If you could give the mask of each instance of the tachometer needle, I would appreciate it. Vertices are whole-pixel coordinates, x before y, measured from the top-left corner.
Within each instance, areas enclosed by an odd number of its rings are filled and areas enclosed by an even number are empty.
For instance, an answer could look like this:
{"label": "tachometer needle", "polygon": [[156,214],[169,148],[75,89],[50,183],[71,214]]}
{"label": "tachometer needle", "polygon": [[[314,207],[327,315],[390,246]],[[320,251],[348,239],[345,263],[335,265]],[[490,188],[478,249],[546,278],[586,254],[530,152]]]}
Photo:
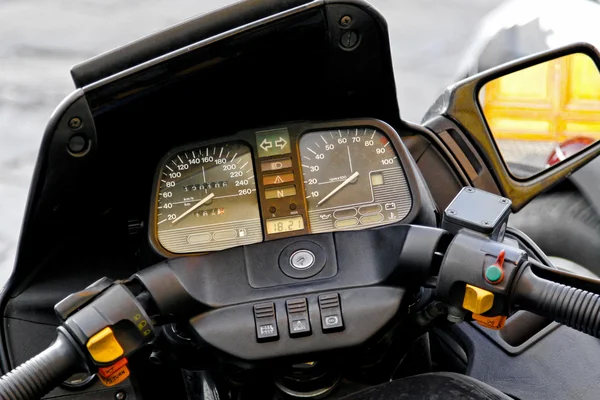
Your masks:
{"label": "tachometer needle", "polygon": [[326,196],[317,203],[317,206],[319,206],[346,186],[359,176],[359,172],[357,171],[356,171],[349,177],[338,186],[334,189]]}
{"label": "tachometer needle", "polygon": [[214,197],[214,193],[211,193],[189,209],[171,222],[174,224],[201,206],[209,201]]}

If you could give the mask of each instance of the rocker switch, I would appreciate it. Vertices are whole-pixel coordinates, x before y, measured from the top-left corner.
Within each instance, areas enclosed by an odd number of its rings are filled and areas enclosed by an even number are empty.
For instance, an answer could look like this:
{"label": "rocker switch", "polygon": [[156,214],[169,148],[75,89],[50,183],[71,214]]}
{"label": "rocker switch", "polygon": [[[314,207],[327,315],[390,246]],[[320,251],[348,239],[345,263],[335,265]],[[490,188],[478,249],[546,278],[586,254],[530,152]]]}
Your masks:
{"label": "rocker switch", "polygon": [[274,303],[262,303],[254,305],[254,316],[256,328],[257,341],[262,342],[267,341],[278,340],[279,337],[277,325],[275,308]]}
{"label": "rocker switch", "polygon": [[288,320],[290,337],[297,337],[309,335],[311,334],[311,327],[306,298],[298,298],[285,301],[288,315]]}

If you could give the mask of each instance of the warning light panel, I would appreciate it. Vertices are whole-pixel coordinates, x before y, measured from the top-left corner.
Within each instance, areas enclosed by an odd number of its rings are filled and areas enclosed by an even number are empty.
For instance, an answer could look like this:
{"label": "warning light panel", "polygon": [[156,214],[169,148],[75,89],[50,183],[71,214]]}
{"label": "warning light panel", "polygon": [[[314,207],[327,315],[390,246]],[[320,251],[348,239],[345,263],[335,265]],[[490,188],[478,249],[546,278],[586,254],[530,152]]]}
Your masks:
{"label": "warning light panel", "polygon": [[287,197],[296,195],[296,187],[293,185],[289,186],[279,187],[276,188],[270,189],[265,190],[265,198],[268,199],[274,199]]}
{"label": "warning light panel", "polygon": [[294,173],[292,172],[287,172],[285,173],[284,173],[268,175],[263,176],[263,181],[264,185],[274,185],[293,182],[294,180]]}
{"label": "warning light panel", "polygon": [[281,158],[283,159],[278,159],[266,161],[262,161],[261,164],[261,170],[264,172],[271,171],[275,171],[290,168],[292,167],[292,162],[291,158]]}

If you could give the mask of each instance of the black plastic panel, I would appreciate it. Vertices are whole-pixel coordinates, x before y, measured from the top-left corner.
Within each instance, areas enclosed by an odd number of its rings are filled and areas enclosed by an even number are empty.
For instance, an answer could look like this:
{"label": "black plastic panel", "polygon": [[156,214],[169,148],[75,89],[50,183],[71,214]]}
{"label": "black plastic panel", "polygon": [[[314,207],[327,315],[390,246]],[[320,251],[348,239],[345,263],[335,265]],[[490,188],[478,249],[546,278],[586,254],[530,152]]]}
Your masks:
{"label": "black plastic panel", "polygon": [[[427,228],[398,225],[373,230],[342,232],[331,234],[312,235],[310,240],[317,242],[328,252],[337,255],[331,260],[336,276],[321,280],[320,275],[300,280],[288,277],[279,268],[278,255],[293,239],[276,241],[226,250],[201,256],[172,259],[136,274],[153,296],[163,314],[185,315],[184,306],[199,310],[203,307],[218,308],[242,303],[263,301],[284,296],[289,297],[304,293],[380,284],[385,282],[400,285],[416,273],[409,264],[403,269],[401,256],[406,236],[412,233],[417,235]],[[275,286],[256,288],[251,285],[248,277],[262,275],[261,280]],[[426,259],[432,255],[436,243],[424,241],[422,256]],[[263,252],[272,253],[271,259],[264,260]],[[439,232],[435,231],[430,234],[439,239]],[[260,256],[255,259],[248,257],[250,253]],[[306,240],[298,237],[297,241]]]}
{"label": "black plastic panel", "polygon": [[600,340],[562,325],[546,336],[521,354],[515,356],[506,353],[477,329],[468,324],[459,324],[454,329],[456,334],[465,342],[469,356],[468,375],[483,381],[516,398],[523,399],[570,399],[593,400],[598,399],[598,383],[600,379],[600,370],[597,363],[600,358]]}
{"label": "black plastic panel", "polygon": [[216,348],[230,355],[246,360],[257,360],[305,354],[329,350],[341,349],[361,345],[383,328],[400,309],[404,293],[404,289],[388,287],[370,287],[339,291],[345,328],[342,332],[322,333],[320,315],[316,294],[307,295],[310,320],[312,327],[312,335],[292,338],[289,334],[285,298],[277,299],[275,305],[280,339],[264,343],[257,343],[252,304],[246,304],[213,311],[198,316],[190,321],[199,338]]}

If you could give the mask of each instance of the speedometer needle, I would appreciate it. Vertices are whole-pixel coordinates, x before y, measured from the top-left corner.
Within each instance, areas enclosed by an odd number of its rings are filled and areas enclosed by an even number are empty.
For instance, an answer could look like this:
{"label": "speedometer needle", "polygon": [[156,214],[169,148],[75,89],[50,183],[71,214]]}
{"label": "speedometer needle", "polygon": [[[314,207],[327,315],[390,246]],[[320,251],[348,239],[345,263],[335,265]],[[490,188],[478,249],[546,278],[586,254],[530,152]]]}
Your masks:
{"label": "speedometer needle", "polygon": [[214,193],[211,193],[189,209],[171,222],[174,224],[201,206],[209,201],[214,197]]}
{"label": "speedometer needle", "polygon": [[319,206],[346,186],[352,181],[359,176],[359,172],[357,171],[356,171],[349,177],[338,186],[334,189],[326,196],[317,203],[317,206]]}

